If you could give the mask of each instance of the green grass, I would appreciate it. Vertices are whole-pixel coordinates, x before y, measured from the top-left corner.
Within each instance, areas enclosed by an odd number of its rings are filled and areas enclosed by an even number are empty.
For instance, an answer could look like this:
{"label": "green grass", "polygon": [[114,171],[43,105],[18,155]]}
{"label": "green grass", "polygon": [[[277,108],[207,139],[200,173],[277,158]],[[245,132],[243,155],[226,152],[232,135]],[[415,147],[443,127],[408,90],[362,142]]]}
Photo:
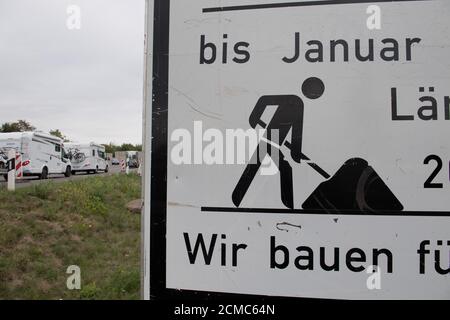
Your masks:
{"label": "green grass", "polygon": [[[140,215],[129,212],[125,207],[128,202],[140,197],[140,178],[136,175],[113,175],[94,177],[80,180],[57,183],[50,181],[18,190],[14,193],[8,193],[3,188],[0,192],[0,299],[138,299],[140,287],[139,265],[140,261]],[[78,265],[81,270],[81,290],[68,290],[66,286],[67,277],[66,270],[69,265]]]}

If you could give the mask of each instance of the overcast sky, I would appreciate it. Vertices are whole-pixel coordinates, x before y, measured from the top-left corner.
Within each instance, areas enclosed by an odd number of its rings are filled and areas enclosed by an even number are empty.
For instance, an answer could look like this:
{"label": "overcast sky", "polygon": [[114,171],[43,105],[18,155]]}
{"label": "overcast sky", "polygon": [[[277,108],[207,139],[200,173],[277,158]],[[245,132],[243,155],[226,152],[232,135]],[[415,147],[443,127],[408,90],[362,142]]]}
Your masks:
{"label": "overcast sky", "polygon": [[[126,142],[141,143],[143,59],[145,0],[0,0],[0,123],[25,119],[41,130],[59,129],[71,139],[79,142],[88,141],[121,143]],[[81,10],[81,30],[69,30],[66,25],[69,15],[66,11],[69,5],[78,5]]]}

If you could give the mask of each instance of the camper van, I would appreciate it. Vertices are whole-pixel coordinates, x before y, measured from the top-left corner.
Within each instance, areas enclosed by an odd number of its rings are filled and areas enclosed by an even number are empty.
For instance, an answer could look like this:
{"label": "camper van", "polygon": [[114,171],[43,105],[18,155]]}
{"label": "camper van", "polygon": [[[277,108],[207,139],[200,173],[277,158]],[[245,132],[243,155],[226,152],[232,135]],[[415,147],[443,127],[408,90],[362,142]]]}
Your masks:
{"label": "camper van", "polygon": [[[5,168],[6,164],[5,160],[9,150],[13,149],[22,155],[22,160],[23,176],[36,176],[46,180],[50,174],[63,174],[68,178],[72,173],[71,163],[63,145],[63,140],[57,137],[41,132],[14,132],[12,133],[0,133],[0,168]],[[7,179],[7,174],[0,170],[4,178]]]}
{"label": "camper van", "polygon": [[91,142],[92,143],[79,144],[81,143],[67,143],[66,146],[71,160],[72,166],[72,174],[75,174],[76,172],[97,173],[101,171],[105,172],[109,172],[109,167],[106,158],[105,147],[102,145]]}

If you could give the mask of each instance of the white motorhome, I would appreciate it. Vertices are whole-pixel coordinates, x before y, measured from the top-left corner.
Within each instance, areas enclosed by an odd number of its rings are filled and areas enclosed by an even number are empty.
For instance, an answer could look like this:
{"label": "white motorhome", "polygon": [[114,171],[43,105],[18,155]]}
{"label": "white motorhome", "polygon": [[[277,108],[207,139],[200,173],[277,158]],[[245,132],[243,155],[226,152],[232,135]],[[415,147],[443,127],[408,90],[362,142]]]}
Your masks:
{"label": "white motorhome", "polygon": [[72,165],[72,174],[75,174],[76,172],[97,173],[100,171],[108,172],[109,166],[106,157],[105,146],[92,142],[90,143],[67,143],[66,147],[70,156]]}
{"label": "white motorhome", "polygon": [[[18,153],[22,154],[22,160],[23,176],[37,176],[43,179],[47,179],[50,174],[63,174],[68,178],[71,174],[71,163],[64,148],[63,140],[52,135],[41,132],[15,132],[11,133],[0,133],[0,152],[4,156],[0,158],[0,168],[5,168],[5,157],[10,149],[14,149]],[[7,175],[0,170],[6,180]]]}

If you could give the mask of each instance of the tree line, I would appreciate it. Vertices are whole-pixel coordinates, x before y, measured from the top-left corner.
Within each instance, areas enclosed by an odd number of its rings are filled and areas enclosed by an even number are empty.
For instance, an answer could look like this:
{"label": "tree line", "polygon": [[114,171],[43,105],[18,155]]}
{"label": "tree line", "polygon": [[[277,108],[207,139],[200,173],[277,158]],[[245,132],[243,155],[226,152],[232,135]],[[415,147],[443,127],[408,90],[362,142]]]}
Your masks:
{"label": "tree line", "polygon": [[[25,120],[18,120],[14,122],[7,122],[3,123],[0,127],[0,132],[5,133],[11,132],[15,132],[36,131],[36,128],[32,124]],[[120,145],[113,144],[112,142],[108,144],[104,144],[106,153],[114,153],[117,151],[142,151],[142,145],[140,144],[135,145],[130,143],[124,143]],[[58,129],[52,129],[49,133],[54,136],[58,137],[64,140],[64,142],[70,142],[70,139],[66,136]]]}

